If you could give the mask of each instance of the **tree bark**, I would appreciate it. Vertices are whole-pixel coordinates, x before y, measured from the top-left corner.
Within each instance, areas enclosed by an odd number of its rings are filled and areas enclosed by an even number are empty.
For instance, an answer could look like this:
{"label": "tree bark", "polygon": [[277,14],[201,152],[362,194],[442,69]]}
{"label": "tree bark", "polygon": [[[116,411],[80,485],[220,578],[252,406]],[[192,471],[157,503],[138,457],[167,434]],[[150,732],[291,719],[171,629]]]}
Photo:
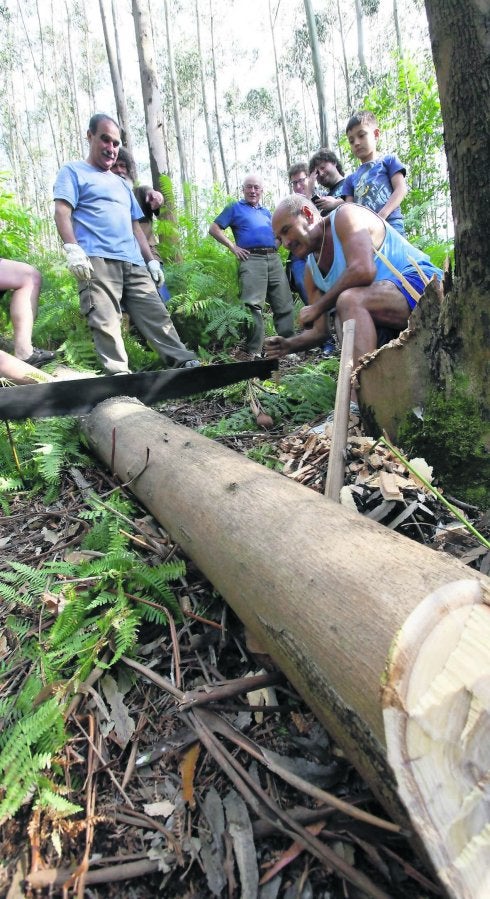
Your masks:
{"label": "tree bark", "polygon": [[367,69],[364,48],[363,12],[361,2],[361,0],[355,0],[356,24],[357,34],[358,59],[360,68],[364,73]]}
{"label": "tree bark", "polygon": [[311,0],[304,0],[307,23],[310,43],[317,95],[320,133],[320,143],[322,147],[329,147],[328,130],[328,119],[327,115],[325,91],[321,65],[319,45],[315,17],[312,5]]}
{"label": "tree bark", "polygon": [[340,0],[337,0],[337,12],[338,16],[339,30],[341,41],[343,61],[343,67],[346,91],[346,98],[347,108],[349,112],[349,116],[353,112],[352,107],[350,85],[349,69],[346,50],[342,16],[340,6]]}
{"label": "tree bark", "polygon": [[291,162],[289,141],[283,100],[277,54],[274,29],[274,22],[272,12],[271,0],[269,0],[268,6],[269,12],[269,19],[274,58],[276,82],[281,123],[286,161],[286,168],[289,169]]}
{"label": "tree bark", "polygon": [[445,345],[451,347],[453,366],[445,379],[448,390],[454,369],[461,368],[469,379],[472,392],[482,400],[484,418],[490,419],[490,318],[489,307],[490,285],[490,267],[488,261],[488,237],[490,230],[488,122],[490,118],[490,45],[488,39],[489,15],[488,2],[481,3],[476,0],[426,0],[429,29],[441,103],[455,232],[455,276],[453,290],[445,299],[441,318]]}
{"label": "tree bark", "polygon": [[121,72],[112,43],[108,28],[104,0],[99,0],[99,5],[105,44],[111,77],[118,121],[120,129],[122,143],[126,146],[129,152],[133,155],[132,144],[129,127],[127,106]]}
{"label": "tree bark", "polygon": [[199,4],[199,0],[195,0],[196,23],[199,61],[201,88],[203,106],[203,110],[205,122],[208,150],[213,184],[216,184],[218,180],[217,168],[214,150],[214,144],[208,107],[206,92],[204,69],[202,48],[201,35]]}
{"label": "tree bark", "polygon": [[146,0],[132,0],[132,9],[138,54],[145,120],[152,178],[153,185],[158,189],[160,176],[165,170],[165,148],[162,136],[162,114],[159,87],[154,57],[154,49],[151,34],[151,27]]}
{"label": "tree bark", "polygon": [[[92,448],[108,466],[114,453],[114,470],[169,532],[231,606],[289,678],[392,815],[403,820],[387,759],[380,693],[393,638],[422,599],[453,582],[467,581],[490,599],[487,579],[457,561],[398,535],[253,462],[132,401],[123,399],[103,402],[84,420],[83,430]],[[482,678],[490,667],[487,649],[486,657]]]}
{"label": "tree bark", "polygon": [[213,78],[213,88],[214,104],[216,128],[221,161],[225,186],[227,194],[230,195],[230,187],[224,149],[219,112],[216,63],[216,59],[214,37],[214,25],[213,0],[210,0],[210,25],[211,47],[212,74]]}
{"label": "tree bark", "polygon": [[177,78],[175,67],[173,48],[171,37],[168,10],[168,0],[164,0],[164,8],[166,32],[167,44],[167,59],[170,76],[175,132],[177,147],[180,164],[180,168],[182,188],[185,198],[185,186],[188,181],[188,174],[187,163],[180,121],[180,113],[178,97]]}
{"label": "tree bark", "polygon": [[393,0],[393,14],[398,52],[403,72],[403,76],[405,85],[406,99],[407,129],[410,142],[413,135],[413,121],[410,88],[406,72],[406,68],[398,12],[398,4],[397,0]]}

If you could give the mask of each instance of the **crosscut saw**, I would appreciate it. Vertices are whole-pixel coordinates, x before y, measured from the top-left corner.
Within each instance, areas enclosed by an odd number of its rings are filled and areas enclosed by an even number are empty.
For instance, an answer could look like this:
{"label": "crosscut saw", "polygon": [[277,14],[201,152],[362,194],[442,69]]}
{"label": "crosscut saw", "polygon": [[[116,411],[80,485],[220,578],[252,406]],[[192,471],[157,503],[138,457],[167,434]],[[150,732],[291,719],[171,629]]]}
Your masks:
{"label": "crosscut saw", "polygon": [[112,376],[106,376],[64,380],[21,386],[0,388],[0,419],[17,420],[63,416],[78,416],[88,413],[101,401],[116,397],[134,397],[149,405],[165,400],[197,394],[224,387],[242,380],[267,377],[278,368],[277,360],[260,359],[255,361],[223,364]]}

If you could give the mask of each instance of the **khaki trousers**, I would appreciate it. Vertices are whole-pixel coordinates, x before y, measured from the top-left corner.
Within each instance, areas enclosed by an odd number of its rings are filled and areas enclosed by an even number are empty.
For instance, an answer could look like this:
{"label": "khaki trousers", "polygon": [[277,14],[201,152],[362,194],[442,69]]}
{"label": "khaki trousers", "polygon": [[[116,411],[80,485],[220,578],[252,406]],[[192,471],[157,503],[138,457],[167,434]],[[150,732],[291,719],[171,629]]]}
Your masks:
{"label": "khaki trousers", "polygon": [[125,349],[121,331],[122,311],[127,312],[135,326],[166,364],[178,366],[188,360],[196,358],[194,353],[186,348],[181,340],[146,268],[118,260],[90,257],[94,271],[91,281],[81,283],[79,289],[80,308],[90,328],[97,353],[106,372],[112,374],[129,371],[127,354]]}
{"label": "khaki trousers", "polygon": [[284,268],[277,252],[265,255],[250,254],[248,258],[239,264],[240,295],[244,304],[249,307],[253,317],[253,327],[247,343],[247,351],[251,353],[261,353],[264,337],[263,309],[267,300],[272,310],[275,327],[278,335],[285,337],[293,336],[294,330],[294,320],[293,299]]}

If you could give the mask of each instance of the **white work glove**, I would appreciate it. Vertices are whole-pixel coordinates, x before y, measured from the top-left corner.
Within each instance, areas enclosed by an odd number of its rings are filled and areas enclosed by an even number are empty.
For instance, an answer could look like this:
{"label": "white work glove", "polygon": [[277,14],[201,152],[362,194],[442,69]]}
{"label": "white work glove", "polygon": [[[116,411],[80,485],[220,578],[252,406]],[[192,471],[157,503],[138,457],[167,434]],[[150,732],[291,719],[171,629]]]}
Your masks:
{"label": "white work glove", "polygon": [[63,247],[67,257],[67,265],[70,272],[80,281],[87,281],[91,279],[93,270],[92,264],[89,258],[80,246],[77,244],[65,243]]}
{"label": "white work glove", "polygon": [[165,283],[165,279],[163,270],[160,264],[157,260],[153,259],[147,263],[147,268],[157,288],[161,287]]}

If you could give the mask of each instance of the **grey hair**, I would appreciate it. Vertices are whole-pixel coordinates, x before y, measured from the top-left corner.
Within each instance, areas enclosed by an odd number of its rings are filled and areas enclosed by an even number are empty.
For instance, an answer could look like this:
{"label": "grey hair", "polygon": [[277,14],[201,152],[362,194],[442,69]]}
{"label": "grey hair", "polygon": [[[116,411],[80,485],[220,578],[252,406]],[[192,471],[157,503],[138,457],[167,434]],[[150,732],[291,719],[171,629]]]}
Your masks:
{"label": "grey hair", "polygon": [[313,202],[302,195],[293,193],[287,196],[276,205],[275,213],[280,213],[284,212],[291,215],[299,215],[305,206],[314,214],[317,219],[320,215],[317,208]]}

